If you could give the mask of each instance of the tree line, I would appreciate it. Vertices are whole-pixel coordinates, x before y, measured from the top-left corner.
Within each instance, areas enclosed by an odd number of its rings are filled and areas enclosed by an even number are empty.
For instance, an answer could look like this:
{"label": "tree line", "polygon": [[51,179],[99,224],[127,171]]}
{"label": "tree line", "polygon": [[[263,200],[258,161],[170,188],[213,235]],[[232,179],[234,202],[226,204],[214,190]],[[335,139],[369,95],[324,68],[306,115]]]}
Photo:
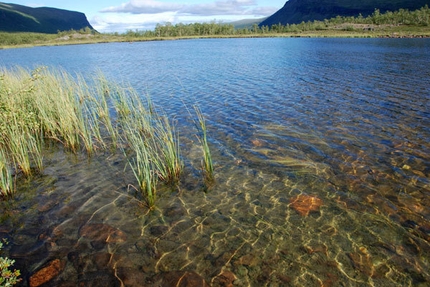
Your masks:
{"label": "tree line", "polygon": [[[342,24],[388,25],[397,26],[403,25],[416,26],[430,26],[430,8],[426,5],[420,9],[413,11],[402,9],[394,12],[390,11],[382,13],[377,9],[370,15],[366,17],[360,15],[356,17],[350,17],[340,16],[322,21],[315,20],[315,21],[302,22],[298,24],[275,24],[271,26],[260,26],[254,23],[252,26],[243,28],[235,28],[233,24],[211,22],[209,23],[197,23],[185,24],[181,23],[174,25],[171,23],[157,24],[154,30],[150,31],[135,31],[129,30],[124,34],[129,37],[142,37],[146,38],[163,37],[205,36],[230,35],[274,34],[283,33],[295,33],[307,31],[315,31],[332,29]],[[354,28],[344,28],[348,30]]]}
{"label": "tree line", "polygon": [[277,24],[270,26],[261,26],[255,24],[242,28],[237,28],[232,24],[212,21],[208,23],[194,23],[186,24],[182,23],[174,24],[168,22],[163,24],[157,24],[154,30],[129,30],[124,33],[99,33],[88,28],[82,29],[78,31],[63,31],[56,34],[28,33],[12,33],[0,32],[0,45],[7,46],[46,43],[54,43],[58,42],[67,35],[80,34],[92,34],[91,39],[87,41],[125,41],[143,39],[186,37],[213,36],[269,35],[287,33],[297,33],[309,31],[318,31],[340,29],[351,31],[357,29],[355,24],[375,25],[406,26],[423,27],[430,26],[430,10],[427,5],[414,11],[402,9],[392,12],[390,11],[382,13],[377,9],[370,15],[366,17],[360,15],[356,17],[351,17],[339,16],[321,21],[316,20],[314,21],[302,22],[298,24]]}

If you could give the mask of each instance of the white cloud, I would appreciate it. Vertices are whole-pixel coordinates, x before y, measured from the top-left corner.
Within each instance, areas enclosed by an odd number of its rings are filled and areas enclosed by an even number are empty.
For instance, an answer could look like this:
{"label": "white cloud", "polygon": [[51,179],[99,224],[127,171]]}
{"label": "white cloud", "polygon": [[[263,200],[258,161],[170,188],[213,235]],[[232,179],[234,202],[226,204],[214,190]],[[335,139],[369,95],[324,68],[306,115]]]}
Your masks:
{"label": "white cloud", "polygon": [[119,6],[113,6],[102,9],[101,12],[127,13],[136,14],[149,14],[169,12],[174,12],[181,9],[185,6],[181,4],[172,3],[168,3],[151,0],[131,0],[130,2],[124,3]]}
{"label": "white cloud", "polygon": [[279,8],[263,6],[259,6],[255,0],[216,0],[210,3],[196,4],[183,4],[162,2],[155,0],[131,0],[118,6],[113,6],[105,8],[101,10],[103,14],[92,18],[90,22],[95,29],[101,32],[123,32],[129,30],[153,30],[157,23],[163,24],[167,22],[176,23],[208,22],[216,20],[216,21],[229,22],[253,17],[258,18],[268,16],[276,12]]}
{"label": "white cloud", "polygon": [[210,3],[192,5],[188,5],[181,10],[180,12],[184,14],[200,15],[204,16],[217,15],[249,15],[253,14],[252,11],[252,7],[256,5],[255,1],[251,0],[225,0],[221,1],[217,1]]}
{"label": "white cloud", "polygon": [[219,0],[214,2],[201,4],[190,4],[186,5],[182,4],[161,2],[154,0],[132,0],[119,6],[113,6],[102,9],[101,12],[106,13],[120,13],[143,14],[148,14],[168,12],[176,13],[179,15],[195,15],[204,16],[227,15],[244,15],[267,16],[274,12],[278,9],[271,7],[258,7],[255,0]]}
{"label": "white cloud", "polygon": [[128,30],[153,30],[157,23],[173,22],[177,22],[177,16],[173,13],[158,13],[160,14],[137,15],[128,15],[126,16],[118,14],[114,14],[107,16],[96,16],[91,19],[90,23],[97,31],[102,32],[124,32]]}

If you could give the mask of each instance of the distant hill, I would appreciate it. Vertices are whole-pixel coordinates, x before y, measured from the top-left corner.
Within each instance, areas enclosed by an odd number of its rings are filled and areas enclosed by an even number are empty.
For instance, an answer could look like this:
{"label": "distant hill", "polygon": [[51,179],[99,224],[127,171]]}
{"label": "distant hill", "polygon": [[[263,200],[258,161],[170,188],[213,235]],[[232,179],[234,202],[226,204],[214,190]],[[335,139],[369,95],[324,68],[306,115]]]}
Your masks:
{"label": "distant hill", "polygon": [[259,24],[263,21],[267,19],[267,17],[263,17],[265,18],[253,19],[245,19],[232,22],[231,22],[227,24],[232,24],[237,29],[250,28],[255,24]]}
{"label": "distant hill", "polygon": [[80,12],[71,11],[46,7],[35,8],[14,4],[0,2],[0,31],[11,32],[28,32],[51,33],[57,33],[58,31],[79,30],[87,27],[94,30],[84,14]]}
{"label": "distant hill", "polygon": [[400,9],[416,10],[426,5],[426,4],[430,6],[430,0],[289,0],[281,9],[261,23],[260,26],[266,25],[269,26],[280,23],[284,25],[289,24],[297,24],[303,21],[323,20],[333,18],[339,15],[342,16],[357,16],[361,13],[365,17],[372,14],[378,8],[382,14],[387,11],[396,11]]}

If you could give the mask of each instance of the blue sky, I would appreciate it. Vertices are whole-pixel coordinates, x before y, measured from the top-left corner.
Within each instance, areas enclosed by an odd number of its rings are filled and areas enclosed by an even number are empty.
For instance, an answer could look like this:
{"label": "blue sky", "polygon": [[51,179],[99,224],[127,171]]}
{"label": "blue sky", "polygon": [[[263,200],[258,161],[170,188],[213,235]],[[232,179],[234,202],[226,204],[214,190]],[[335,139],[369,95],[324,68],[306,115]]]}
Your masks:
{"label": "blue sky", "polygon": [[180,1],[166,0],[80,0],[65,1],[61,0],[40,0],[4,1],[3,2],[13,3],[33,7],[51,7],[82,12],[86,14],[88,20],[95,29],[101,32],[124,32],[128,30],[152,30],[157,23],[163,24],[167,22],[175,23],[206,22],[214,21],[219,22],[227,22],[244,19],[260,18],[271,15],[278,10],[285,4],[286,0],[269,0],[265,1],[257,0],[210,0],[206,1],[184,0]]}

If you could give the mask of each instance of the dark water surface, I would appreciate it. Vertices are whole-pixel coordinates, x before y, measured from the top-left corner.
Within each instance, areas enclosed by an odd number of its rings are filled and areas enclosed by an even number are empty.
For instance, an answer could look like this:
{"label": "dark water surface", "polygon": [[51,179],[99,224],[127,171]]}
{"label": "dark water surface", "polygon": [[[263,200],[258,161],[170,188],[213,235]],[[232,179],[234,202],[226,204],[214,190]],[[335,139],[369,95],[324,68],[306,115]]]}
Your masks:
{"label": "dark water surface", "polygon": [[[101,70],[108,78],[129,83],[142,94],[150,93],[153,101],[177,119],[187,168],[182,184],[177,192],[160,192],[156,210],[149,213],[126,186],[135,182],[120,154],[104,154],[87,161],[60,151],[47,153],[44,174],[31,182],[21,184],[16,199],[2,204],[0,235],[10,240],[5,252],[24,273],[24,287],[31,274],[50,263],[59,261],[60,273],[45,286],[168,286],[183,275],[189,280],[201,277],[213,286],[226,286],[233,281],[233,286],[430,286],[430,41],[426,39],[204,39],[162,42],[106,44],[0,50],[0,67],[20,66],[32,68],[42,65],[57,67],[89,76]],[[216,171],[216,185],[205,194],[196,173],[201,152],[192,130],[184,104],[190,106],[197,102],[206,116]]]}

